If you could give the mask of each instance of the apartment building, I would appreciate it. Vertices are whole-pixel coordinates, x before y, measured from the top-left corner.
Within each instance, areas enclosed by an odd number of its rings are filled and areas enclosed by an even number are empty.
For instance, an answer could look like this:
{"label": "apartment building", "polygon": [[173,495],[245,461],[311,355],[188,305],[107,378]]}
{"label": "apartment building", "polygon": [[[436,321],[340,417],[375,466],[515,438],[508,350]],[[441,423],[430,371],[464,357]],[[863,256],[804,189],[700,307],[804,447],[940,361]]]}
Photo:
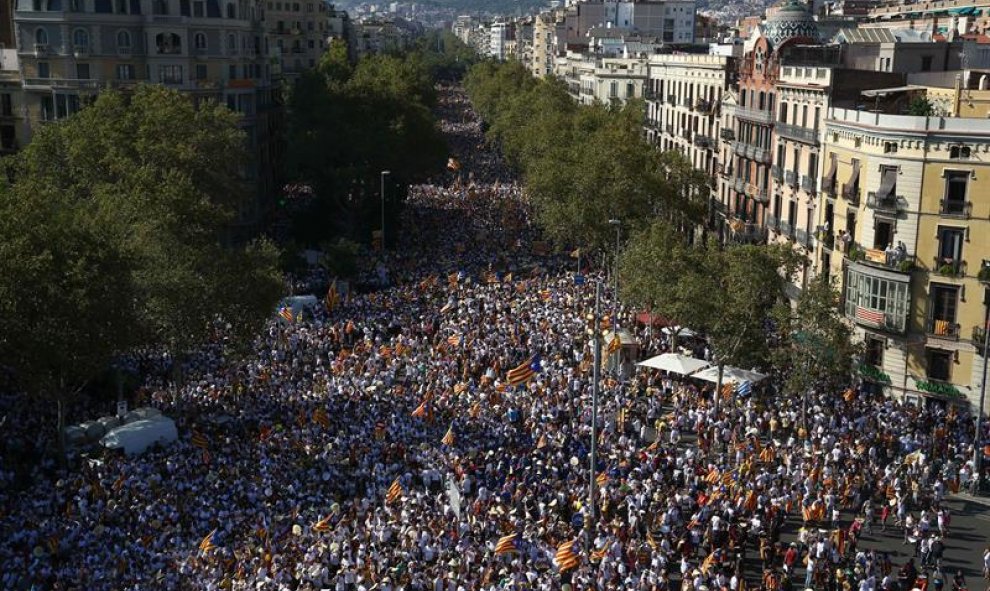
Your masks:
{"label": "apartment building", "polygon": [[264,16],[265,30],[269,44],[273,44],[277,50],[281,74],[289,80],[294,80],[306,70],[314,67],[327,48],[328,40],[334,36],[331,27],[331,19],[336,13],[332,5],[322,0],[283,1],[278,0],[266,2],[266,11]]}
{"label": "apartment building", "polygon": [[553,70],[553,50],[555,31],[555,21],[554,14],[550,12],[543,12],[536,16],[533,23],[533,37],[530,70],[534,76],[541,77],[551,74]]}
{"label": "apartment building", "polygon": [[15,153],[24,143],[26,128],[24,115],[23,92],[16,48],[4,49],[0,50],[0,156]]}
{"label": "apartment building", "polygon": [[[645,95],[647,100],[646,113],[646,138],[661,150],[676,150],[685,156],[696,169],[705,171],[713,180],[721,169],[720,147],[722,143],[723,122],[720,112],[725,94],[734,87],[736,79],[736,66],[734,58],[716,55],[698,54],[664,54],[650,56],[648,63],[648,77]],[[720,200],[713,199],[712,215],[719,210]]]}
{"label": "apartment building", "polygon": [[972,33],[985,35],[990,28],[990,0],[930,0],[910,3],[896,0],[886,2],[869,10],[869,18],[872,26],[891,28],[906,28],[927,31],[947,37],[953,32],[960,34]]}
{"label": "apartment building", "polygon": [[33,130],[45,122],[61,119],[75,113],[101,89],[109,86],[127,91],[139,82],[159,83],[189,94],[196,100],[216,99],[242,115],[242,122],[256,161],[245,169],[258,188],[258,198],[252,207],[240,213],[240,223],[247,227],[256,225],[275,190],[273,161],[278,158],[277,135],[280,114],[278,85],[272,84],[271,69],[264,43],[264,4],[243,0],[18,0],[14,16],[18,60],[23,82],[24,141],[29,141]]}
{"label": "apartment building", "polygon": [[990,125],[985,112],[981,118],[926,117],[860,111],[832,107],[826,117],[822,151],[824,207],[820,208],[817,256],[822,268],[837,280],[843,295],[843,310],[866,345],[866,357],[860,371],[866,380],[897,395],[936,404],[955,403],[978,404],[985,355],[984,346],[988,316],[990,266]]}
{"label": "apartment building", "polygon": [[559,67],[555,74],[564,80],[572,97],[581,104],[589,105],[599,102],[605,104],[622,104],[634,98],[643,98],[644,87],[647,77],[647,62],[645,58],[631,57],[627,58],[615,57],[605,57],[598,55],[569,52],[564,60],[560,60]]}
{"label": "apartment building", "polygon": [[565,39],[567,44],[582,44],[590,30],[597,27],[608,27],[638,32],[643,35],[656,36],[666,43],[688,45],[694,42],[696,4],[694,0],[593,0],[573,4],[566,9],[563,19],[564,23]]}

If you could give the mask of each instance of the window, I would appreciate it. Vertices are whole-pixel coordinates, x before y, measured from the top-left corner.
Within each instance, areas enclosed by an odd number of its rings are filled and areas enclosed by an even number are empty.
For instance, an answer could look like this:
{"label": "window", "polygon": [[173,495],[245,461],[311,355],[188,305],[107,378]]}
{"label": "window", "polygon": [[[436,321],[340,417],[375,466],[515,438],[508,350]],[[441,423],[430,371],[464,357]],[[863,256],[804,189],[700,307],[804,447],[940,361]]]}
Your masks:
{"label": "window", "polygon": [[204,32],[197,32],[194,36],[194,46],[196,50],[205,51],[207,48],[207,38]]}
{"label": "window", "polygon": [[37,73],[39,78],[46,79],[50,77],[50,66],[48,62],[37,62]]}
{"label": "window", "polygon": [[201,0],[193,2],[193,16],[196,17],[201,18],[205,16],[205,7],[204,2]]}
{"label": "window", "polygon": [[76,29],[73,33],[73,44],[76,49],[88,49],[89,43],[89,38],[88,34],[85,30],[81,29]]}
{"label": "window", "polygon": [[131,34],[127,31],[119,31],[116,37],[116,41],[118,50],[131,50]]}
{"label": "window", "polygon": [[118,64],[116,67],[116,78],[119,80],[133,80],[135,77],[134,65],[130,64]]}
{"label": "window", "polygon": [[152,5],[152,15],[169,15],[168,4],[167,0],[153,0]]}
{"label": "window", "polygon": [[864,362],[868,365],[876,367],[882,367],[883,363],[883,357],[886,344],[884,339],[872,336],[866,336],[865,341]]}
{"label": "window", "polygon": [[229,68],[228,74],[228,78],[232,80],[237,78],[237,66],[235,65],[230,65]]}
{"label": "window", "polygon": [[929,333],[939,336],[956,336],[958,332],[956,326],[959,286],[932,283],[930,287],[929,307],[927,328]]}
{"label": "window", "polygon": [[163,65],[159,67],[159,82],[167,84],[178,84],[183,83],[182,66],[172,65]]}
{"label": "window", "polygon": [[0,128],[0,147],[5,150],[13,150],[17,148],[16,141],[16,132],[14,126],[10,125],[5,125]]}
{"label": "window", "polygon": [[926,72],[931,71],[933,58],[931,55],[921,56],[921,68],[920,66],[921,71]]}
{"label": "window", "polygon": [[885,154],[897,153],[898,148],[898,144],[895,142],[884,142],[883,146],[883,150]]}
{"label": "window", "polygon": [[43,96],[41,100],[41,118],[45,121],[51,121],[55,119],[54,100],[53,96],[49,95],[47,96]]}
{"label": "window", "polygon": [[181,53],[181,39],[178,34],[172,33],[159,33],[155,38],[157,53],[165,55],[172,55]]}
{"label": "window", "polygon": [[893,244],[894,229],[892,221],[879,218],[875,218],[874,235],[874,240],[873,249],[886,249]]}
{"label": "window", "polygon": [[233,3],[229,3],[228,5],[227,3],[227,18],[231,18],[232,19],[236,18],[236,8],[234,4]]}
{"label": "window", "polygon": [[237,49],[236,37],[232,33],[228,37],[228,41],[227,46],[228,52],[232,53],[236,53]]}
{"label": "window", "polygon": [[898,332],[905,332],[910,298],[909,282],[905,281],[897,281],[883,277],[875,276],[875,271],[862,272],[857,264],[851,264],[848,269],[845,296],[845,312],[847,316],[854,319],[858,323]]}
{"label": "window", "polygon": [[926,348],[926,369],[927,377],[932,380],[949,381],[951,377],[951,368],[953,364],[953,352],[940,349]]}
{"label": "window", "polygon": [[780,102],[780,112],[779,121],[785,123],[787,122],[788,104],[784,102]]}
{"label": "window", "polygon": [[78,63],[80,64],[76,64],[76,78],[80,80],[87,80],[91,78],[90,73],[90,64]]}
{"label": "window", "polygon": [[35,33],[35,44],[47,46],[48,44],[48,38],[47,31],[43,28],[38,28]]}
{"label": "window", "polygon": [[196,64],[195,69],[195,79],[199,80],[203,80],[207,79],[208,75],[207,70],[207,64]]}
{"label": "window", "polygon": [[945,175],[946,179],[946,184],[944,197],[942,201],[942,214],[947,215],[965,215],[967,211],[967,197],[968,181],[971,174],[967,171],[946,171]]}
{"label": "window", "polygon": [[[113,13],[113,5],[110,0],[94,0],[94,13],[103,14],[109,14]],[[126,15],[126,12],[121,13]]]}
{"label": "window", "polygon": [[950,159],[970,159],[971,150],[968,146],[956,145],[950,147]]}
{"label": "window", "polygon": [[810,182],[814,184],[817,179],[817,153],[811,152],[808,158],[807,175]]}
{"label": "window", "polygon": [[13,116],[12,97],[10,93],[0,94],[0,115],[7,117]]}
{"label": "window", "polygon": [[939,227],[938,232],[938,259],[937,263],[939,272],[947,272],[951,271],[953,274],[959,271],[959,267],[962,259],[962,252],[965,239],[965,231],[963,228],[945,227]]}

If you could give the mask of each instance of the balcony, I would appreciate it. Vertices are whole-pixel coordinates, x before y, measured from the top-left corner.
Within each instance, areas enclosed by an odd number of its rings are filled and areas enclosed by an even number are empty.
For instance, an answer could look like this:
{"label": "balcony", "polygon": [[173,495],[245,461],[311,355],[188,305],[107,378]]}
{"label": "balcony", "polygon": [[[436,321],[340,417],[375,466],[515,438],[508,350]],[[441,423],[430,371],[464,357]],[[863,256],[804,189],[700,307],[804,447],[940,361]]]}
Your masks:
{"label": "balcony", "polygon": [[968,218],[971,216],[972,208],[972,202],[968,201],[941,199],[940,202],[940,215],[948,217],[959,217]]}
{"label": "balcony", "polygon": [[788,236],[793,236],[793,227],[789,221],[785,221],[781,220],[779,226],[779,230],[781,234]]}
{"label": "balcony", "polygon": [[959,278],[965,277],[967,264],[965,260],[949,258],[934,257],[932,270],[935,273],[944,277]]}
{"label": "balcony", "polygon": [[674,128],[673,124],[665,124],[664,129],[665,133],[669,136],[673,136],[674,134]]}
{"label": "balcony", "polygon": [[783,172],[780,166],[776,165],[772,165],[770,170],[771,176],[774,180],[778,182],[782,182],[783,178]]}
{"label": "balcony", "polygon": [[853,185],[843,184],[842,189],[842,197],[844,199],[852,204],[858,204],[860,197],[860,190],[858,183]]}
{"label": "balcony", "polygon": [[833,250],[835,245],[835,235],[831,233],[825,233],[823,230],[819,229],[817,233],[818,239],[826,250]]}
{"label": "balcony", "polygon": [[867,207],[873,209],[878,212],[895,215],[902,209],[901,204],[901,198],[895,195],[891,195],[883,198],[878,198],[875,192],[869,192],[867,195]]}
{"label": "balcony", "polygon": [[826,195],[832,198],[836,198],[836,181],[834,177],[832,178],[824,178],[822,181],[822,192]]}
{"label": "balcony", "polygon": [[746,145],[739,141],[733,141],[733,151],[736,156],[742,157],[746,157]]}
{"label": "balcony", "polygon": [[128,57],[132,55],[132,48],[128,46],[118,46],[116,49],[117,55],[123,57]]}
{"label": "balcony", "polygon": [[643,98],[646,100],[657,100],[657,91],[646,84],[643,89]]}
{"label": "balcony", "polygon": [[74,79],[52,78],[24,78],[24,88],[46,89],[49,88],[53,89],[72,90],[90,90],[95,91],[99,90],[99,81],[95,79]]}
{"label": "balcony", "polygon": [[765,216],[765,220],[767,227],[776,231],[780,231],[780,220],[773,215],[768,212]]}
{"label": "balcony", "polygon": [[705,100],[699,100],[695,102],[694,109],[699,112],[704,113],[710,113],[712,109],[712,102]]}
{"label": "balcony", "polygon": [[735,106],[735,117],[763,124],[770,124],[772,121],[772,113],[769,111],[758,110],[745,107]]}
{"label": "balcony", "polygon": [[687,96],[682,98],[681,105],[684,107],[691,109],[693,105],[693,99],[689,96]]}
{"label": "balcony", "polygon": [[801,189],[809,195],[813,195],[817,193],[816,184],[816,179],[812,177],[805,175],[801,175]]}
{"label": "balcony", "polygon": [[734,129],[720,129],[720,139],[727,141],[731,141],[735,139]]}
{"label": "balcony", "polygon": [[974,326],[972,330],[972,344],[974,345],[981,356],[986,356],[985,349],[987,331],[985,328],[978,326]]}
{"label": "balcony", "polygon": [[765,163],[769,163],[771,159],[770,151],[765,149],[753,146],[752,159],[755,161]]}
{"label": "balcony", "polygon": [[785,182],[788,186],[796,188],[798,184],[798,176],[796,172],[792,170],[788,170],[784,172]]}
{"label": "balcony", "polygon": [[764,203],[768,202],[768,197],[766,191],[753,184],[747,184],[745,187],[745,192],[747,196],[759,202]]}
{"label": "balcony", "polygon": [[817,146],[819,144],[818,135],[816,130],[779,122],[774,125],[775,130],[780,137]]}
{"label": "balcony", "polygon": [[766,242],[768,233],[767,228],[759,226],[755,224],[746,222],[736,218],[729,221],[729,227],[731,231],[728,237],[731,242],[747,244],[762,242]]}
{"label": "balcony", "polygon": [[34,51],[35,57],[39,58],[48,56],[52,53],[50,44],[34,44]]}
{"label": "balcony", "polygon": [[715,141],[711,138],[702,134],[695,134],[693,140],[694,145],[701,148],[710,148],[714,146]]}
{"label": "balcony", "polygon": [[794,232],[794,235],[796,242],[810,249],[813,243],[813,235],[804,229],[796,228]]}
{"label": "balcony", "polygon": [[929,336],[943,339],[958,340],[960,333],[960,326],[956,323],[954,319],[944,319],[936,318],[933,314],[929,313],[926,319],[925,327]]}
{"label": "balcony", "polygon": [[915,256],[893,249],[889,250],[864,248],[860,245],[854,243],[849,246],[844,256],[849,260],[858,264],[909,275],[915,266]]}
{"label": "balcony", "polygon": [[745,194],[746,183],[741,179],[736,178],[733,184],[733,189],[738,193]]}
{"label": "balcony", "polygon": [[677,106],[677,98],[675,94],[668,94],[667,97],[667,103],[673,106]]}

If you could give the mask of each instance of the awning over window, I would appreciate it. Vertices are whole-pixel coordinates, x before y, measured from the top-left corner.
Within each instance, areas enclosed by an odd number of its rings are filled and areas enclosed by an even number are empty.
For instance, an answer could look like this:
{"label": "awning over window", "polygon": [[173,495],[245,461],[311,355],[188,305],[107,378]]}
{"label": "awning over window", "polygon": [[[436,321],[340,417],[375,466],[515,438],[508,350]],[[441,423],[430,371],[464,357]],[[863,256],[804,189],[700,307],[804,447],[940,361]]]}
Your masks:
{"label": "awning over window", "polygon": [[851,191],[856,185],[860,172],[860,166],[858,160],[853,160],[853,164],[852,171],[851,175],[846,183],[846,187]]}
{"label": "awning over window", "polygon": [[836,176],[837,170],[837,158],[835,152],[830,155],[830,162],[829,167],[826,173],[824,178],[830,180],[834,180]]}
{"label": "awning over window", "polygon": [[896,181],[898,172],[896,168],[891,167],[883,170],[880,186],[876,194],[877,200],[888,200],[895,197],[894,192],[896,185]]}

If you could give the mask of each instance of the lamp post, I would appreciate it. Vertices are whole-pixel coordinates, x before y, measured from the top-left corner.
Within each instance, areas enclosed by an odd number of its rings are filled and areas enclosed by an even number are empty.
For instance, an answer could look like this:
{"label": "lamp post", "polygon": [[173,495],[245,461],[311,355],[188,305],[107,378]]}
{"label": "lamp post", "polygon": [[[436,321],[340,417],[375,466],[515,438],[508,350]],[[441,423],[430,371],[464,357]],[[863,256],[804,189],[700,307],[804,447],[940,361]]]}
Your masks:
{"label": "lamp post", "polygon": [[617,317],[619,278],[619,251],[621,232],[621,221],[617,219],[610,219],[608,223],[616,228],[615,256],[614,269],[613,273],[614,277],[612,316],[613,333],[617,332]]}
{"label": "lamp post", "polygon": [[386,176],[390,175],[390,170],[384,170],[380,172],[381,184],[381,243],[383,253],[386,249],[385,222],[385,188]]}
{"label": "lamp post", "polygon": [[593,347],[594,356],[592,400],[591,435],[589,475],[589,488],[588,507],[585,515],[586,537],[586,545],[589,553],[592,545],[595,526],[596,503],[597,433],[598,404],[601,360],[601,329],[600,325],[601,311],[600,307],[601,299],[601,282],[597,281],[595,291],[595,309],[592,321]]}

